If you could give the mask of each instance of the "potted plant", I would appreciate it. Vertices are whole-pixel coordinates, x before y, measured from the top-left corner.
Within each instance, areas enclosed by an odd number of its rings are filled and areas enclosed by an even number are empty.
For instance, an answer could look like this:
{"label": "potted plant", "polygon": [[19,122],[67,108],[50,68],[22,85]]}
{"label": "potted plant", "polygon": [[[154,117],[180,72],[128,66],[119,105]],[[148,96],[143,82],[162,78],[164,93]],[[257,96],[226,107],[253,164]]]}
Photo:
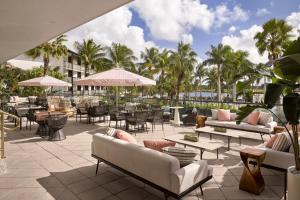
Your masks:
{"label": "potted plant", "polygon": [[[292,142],[294,153],[295,166],[288,167],[288,190],[289,194],[288,196],[289,200],[298,200],[300,196],[300,169],[299,146],[298,132],[297,127],[299,125],[300,109],[300,95],[295,91],[299,90],[300,86],[299,82],[300,78],[300,37],[297,41],[292,42],[286,50],[284,56],[278,59],[273,62],[273,72],[267,76],[272,77],[273,83],[267,85],[265,95],[264,102],[260,105],[256,106],[252,106],[248,105],[240,108],[237,114],[237,123],[239,123],[254,110],[259,108],[269,110],[281,123],[285,128]],[[279,100],[282,95],[283,97],[283,109],[285,117],[287,122],[291,125],[292,129],[290,131],[287,127],[275,113],[271,110]]]}

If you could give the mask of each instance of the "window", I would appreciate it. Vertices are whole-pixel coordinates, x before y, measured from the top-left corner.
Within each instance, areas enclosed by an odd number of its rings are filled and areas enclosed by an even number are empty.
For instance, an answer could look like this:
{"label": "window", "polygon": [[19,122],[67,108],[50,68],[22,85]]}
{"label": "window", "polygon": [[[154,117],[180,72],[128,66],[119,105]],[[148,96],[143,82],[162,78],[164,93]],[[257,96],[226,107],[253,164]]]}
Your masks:
{"label": "window", "polygon": [[72,63],[72,56],[68,56],[68,62],[71,63]]}
{"label": "window", "polygon": [[80,65],[81,65],[81,61],[80,57],[77,57],[77,64]]}
{"label": "window", "polygon": [[96,86],[96,90],[99,90],[100,88],[100,86]]}
{"label": "window", "polygon": [[72,77],[73,75],[73,71],[72,70],[68,70],[68,77]]}
{"label": "window", "polygon": [[81,72],[77,72],[77,76],[80,80],[81,76]]}
{"label": "window", "polygon": [[91,86],[91,90],[94,90],[94,86]]}
{"label": "window", "polygon": [[69,87],[69,91],[73,91],[73,87],[71,87],[73,86]]}
{"label": "window", "polygon": [[80,91],[81,91],[81,86],[77,86],[77,90]]}
{"label": "window", "polygon": [[88,90],[88,86],[84,86],[84,89],[87,90]]}

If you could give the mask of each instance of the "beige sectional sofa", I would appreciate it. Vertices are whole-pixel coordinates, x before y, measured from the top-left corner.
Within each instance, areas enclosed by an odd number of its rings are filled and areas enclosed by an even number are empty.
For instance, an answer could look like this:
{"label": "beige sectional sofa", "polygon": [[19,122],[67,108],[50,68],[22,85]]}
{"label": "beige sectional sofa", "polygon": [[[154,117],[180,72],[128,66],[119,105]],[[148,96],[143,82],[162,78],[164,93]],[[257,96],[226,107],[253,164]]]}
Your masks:
{"label": "beige sectional sofa", "polygon": [[202,190],[201,185],[212,178],[212,168],[208,165],[206,161],[201,161],[190,164],[184,167],[180,168],[179,161],[174,157],[161,152],[150,149],[140,145],[134,144],[106,135],[98,133],[93,136],[92,147],[92,156],[99,160],[98,161],[96,172],[97,173],[99,163],[103,162],[116,168],[125,173],[130,175],[159,190],[165,193],[165,200],[170,196],[174,197],[178,199],[189,193],[198,187]]}

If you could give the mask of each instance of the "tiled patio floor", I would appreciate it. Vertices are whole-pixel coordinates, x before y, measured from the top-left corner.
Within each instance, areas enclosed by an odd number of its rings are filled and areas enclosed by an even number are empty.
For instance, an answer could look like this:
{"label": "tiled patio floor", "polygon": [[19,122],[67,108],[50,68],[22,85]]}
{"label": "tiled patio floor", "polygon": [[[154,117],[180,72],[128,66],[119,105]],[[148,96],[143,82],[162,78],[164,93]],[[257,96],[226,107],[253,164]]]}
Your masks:
{"label": "tiled patio floor", "polygon": [[[8,170],[6,174],[0,176],[0,199],[15,200],[36,200],[52,199],[71,200],[75,199],[90,200],[99,200],[103,199],[108,200],[148,200],[163,199],[162,193],[130,177],[126,176],[118,171],[104,164],[100,165],[99,174],[95,176],[96,160],[91,157],[90,145],[93,134],[107,126],[103,122],[92,126],[85,123],[76,123],[74,119],[70,119],[64,131],[67,136],[67,140],[56,142],[49,142],[35,135],[36,124],[31,132],[24,130],[9,133],[6,139],[6,161]],[[262,170],[266,185],[265,191],[260,195],[253,195],[243,191],[239,190],[238,186],[243,167],[240,159],[238,150],[246,146],[254,146],[260,143],[260,141],[248,140],[243,140],[243,145],[239,146],[238,141],[233,141],[231,151],[227,151],[226,146],[221,150],[220,159],[216,161],[216,156],[215,152],[205,152],[203,158],[209,162],[214,168],[213,179],[204,185],[204,196],[201,195],[199,190],[196,190],[184,198],[185,200],[208,199],[270,199],[274,200],[281,199],[283,195],[283,175],[275,171],[264,169]],[[186,132],[193,131],[193,127],[176,127],[166,124],[164,133],[159,125],[154,132],[137,133],[136,137],[141,144],[144,139],[154,139],[161,138],[165,135],[173,134],[177,132]],[[254,136],[259,138],[259,134]]]}

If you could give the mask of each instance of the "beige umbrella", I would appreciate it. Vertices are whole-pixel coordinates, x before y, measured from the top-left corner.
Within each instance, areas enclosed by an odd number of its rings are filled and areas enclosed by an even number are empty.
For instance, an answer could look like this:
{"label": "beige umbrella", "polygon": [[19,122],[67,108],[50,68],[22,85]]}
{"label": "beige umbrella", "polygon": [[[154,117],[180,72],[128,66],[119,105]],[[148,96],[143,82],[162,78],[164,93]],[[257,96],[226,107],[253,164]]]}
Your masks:
{"label": "beige umbrella", "polygon": [[60,80],[50,76],[46,75],[46,76],[39,77],[23,81],[19,82],[18,85],[21,86],[28,86],[45,87],[67,87],[71,86],[71,84],[67,82]]}
{"label": "beige umbrella", "polygon": [[75,81],[76,86],[77,85],[82,85],[101,86],[149,86],[156,85],[155,81],[150,79],[131,72],[125,70],[121,68],[114,68],[109,70],[95,74],[79,80]]}
{"label": "beige umbrella", "polygon": [[[79,80],[75,81],[76,86],[77,85],[81,85],[102,86],[116,86],[118,91],[118,86],[149,86],[156,85],[156,81],[150,79],[134,73],[125,70],[117,67],[106,71],[95,74]],[[116,95],[116,105],[118,100]]]}

